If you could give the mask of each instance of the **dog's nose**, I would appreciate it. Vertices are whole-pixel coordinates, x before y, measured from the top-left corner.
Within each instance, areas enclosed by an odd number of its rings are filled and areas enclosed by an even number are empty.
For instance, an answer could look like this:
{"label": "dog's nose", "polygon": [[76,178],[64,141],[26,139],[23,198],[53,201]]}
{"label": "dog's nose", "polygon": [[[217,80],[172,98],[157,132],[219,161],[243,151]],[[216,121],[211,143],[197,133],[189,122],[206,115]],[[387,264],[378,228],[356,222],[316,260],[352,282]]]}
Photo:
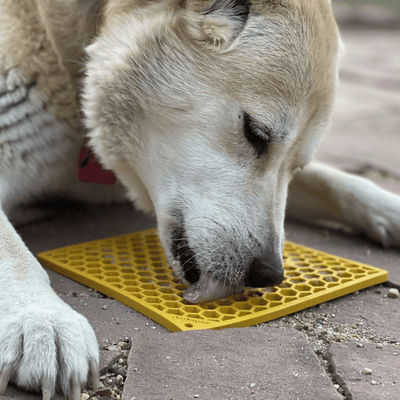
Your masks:
{"label": "dog's nose", "polygon": [[255,259],[251,265],[249,270],[245,278],[245,286],[254,287],[266,287],[278,285],[283,281],[284,276],[284,272],[282,258],[280,257],[276,257],[264,259]]}

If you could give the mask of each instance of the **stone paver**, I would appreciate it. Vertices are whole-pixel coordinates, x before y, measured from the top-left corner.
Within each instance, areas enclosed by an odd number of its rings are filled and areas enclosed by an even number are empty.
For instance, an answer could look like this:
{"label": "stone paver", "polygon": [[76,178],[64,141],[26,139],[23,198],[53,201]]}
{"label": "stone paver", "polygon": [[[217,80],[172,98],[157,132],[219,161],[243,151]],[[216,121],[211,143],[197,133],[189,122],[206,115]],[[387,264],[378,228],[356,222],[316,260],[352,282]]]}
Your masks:
{"label": "stone paver", "polygon": [[[359,347],[353,342],[348,343],[343,343],[333,344],[331,348],[333,362],[336,370],[336,374],[340,376],[347,388],[348,392],[352,394],[354,400],[398,399],[400,391],[400,346],[385,345],[380,348],[374,344],[366,343],[363,347]],[[365,374],[365,368],[372,369],[371,374]]]}
{"label": "stone paver", "polygon": [[123,400],[130,400],[134,398],[138,400],[184,400],[192,398],[205,399],[257,399],[272,400],[319,399],[322,392],[324,399],[340,399],[325,371],[303,336],[295,330],[253,328],[226,329],[219,331],[208,330],[175,333],[167,335],[148,334],[144,333],[132,335],[133,344],[129,358],[129,364],[136,367],[129,370]]}

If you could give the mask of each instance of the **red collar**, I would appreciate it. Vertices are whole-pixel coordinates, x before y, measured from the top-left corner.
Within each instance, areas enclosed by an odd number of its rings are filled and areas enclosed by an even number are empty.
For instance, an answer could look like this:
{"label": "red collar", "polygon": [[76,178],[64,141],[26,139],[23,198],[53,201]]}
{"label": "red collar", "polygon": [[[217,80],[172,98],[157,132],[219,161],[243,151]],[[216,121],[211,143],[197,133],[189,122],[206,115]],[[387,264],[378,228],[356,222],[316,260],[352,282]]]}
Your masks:
{"label": "red collar", "polygon": [[112,171],[106,170],[103,169],[95,155],[87,145],[87,141],[86,138],[84,144],[81,150],[79,156],[79,167],[78,172],[79,180],[83,182],[88,182],[111,185],[115,184],[116,178]]}

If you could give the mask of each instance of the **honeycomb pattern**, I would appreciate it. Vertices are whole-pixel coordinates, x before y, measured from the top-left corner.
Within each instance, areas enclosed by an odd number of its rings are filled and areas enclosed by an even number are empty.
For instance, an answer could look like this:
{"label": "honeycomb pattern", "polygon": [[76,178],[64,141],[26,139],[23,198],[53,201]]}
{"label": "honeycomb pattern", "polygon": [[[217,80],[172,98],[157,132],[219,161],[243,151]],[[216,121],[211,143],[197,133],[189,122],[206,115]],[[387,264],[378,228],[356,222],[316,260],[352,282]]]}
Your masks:
{"label": "honeycomb pattern", "polygon": [[90,242],[41,253],[38,258],[43,265],[112,297],[141,312],[172,331],[199,329],[219,329],[227,327],[244,327],[271,320],[320,303],[387,280],[387,271],[341,258],[292,243],[286,242],[283,254],[285,269],[285,280],[281,285],[269,288],[247,289],[244,293],[207,303],[194,305],[183,299],[182,294],[187,287],[176,279],[168,265],[158,238],[157,231],[153,229],[118,237]]}

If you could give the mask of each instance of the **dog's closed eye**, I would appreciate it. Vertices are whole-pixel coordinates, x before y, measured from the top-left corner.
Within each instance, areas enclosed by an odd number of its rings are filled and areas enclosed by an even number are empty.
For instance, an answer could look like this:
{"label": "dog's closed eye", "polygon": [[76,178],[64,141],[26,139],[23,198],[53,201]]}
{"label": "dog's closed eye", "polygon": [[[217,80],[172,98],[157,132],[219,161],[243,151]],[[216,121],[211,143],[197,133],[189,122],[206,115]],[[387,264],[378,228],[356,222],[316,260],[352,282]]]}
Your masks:
{"label": "dog's closed eye", "polygon": [[256,151],[258,158],[268,153],[268,148],[271,142],[271,133],[267,127],[261,127],[246,113],[244,113],[243,118],[244,135],[248,142],[253,146]]}

